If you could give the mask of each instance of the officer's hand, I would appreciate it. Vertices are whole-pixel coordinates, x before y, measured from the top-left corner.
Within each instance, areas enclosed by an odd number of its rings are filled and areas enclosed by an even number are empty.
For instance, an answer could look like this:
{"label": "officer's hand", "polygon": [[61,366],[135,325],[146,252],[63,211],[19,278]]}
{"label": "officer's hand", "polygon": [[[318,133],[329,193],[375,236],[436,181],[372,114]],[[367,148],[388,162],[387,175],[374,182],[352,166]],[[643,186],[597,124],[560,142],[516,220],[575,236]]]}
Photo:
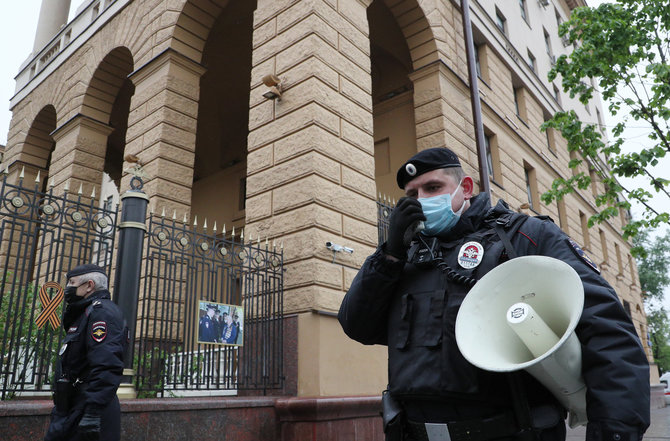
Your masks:
{"label": "officer's hand", "polygon": [[82,439],[89,441],[95,441],[99,440],[100,436],[101,426],[101,419],[100,415],[95,414],[86,412],[80,421],[78,426],[80,435],[82,436]]}
{"label": "officer's hand", "polygon": [[399,200],[390,217],[389,226],[388,238],[385,251],[388,254],[399,259],[404,259],[412,237],[406,237],[406,232],[410,226],[426,219],[423,213],[420,202],[415,198],[404,197]]}

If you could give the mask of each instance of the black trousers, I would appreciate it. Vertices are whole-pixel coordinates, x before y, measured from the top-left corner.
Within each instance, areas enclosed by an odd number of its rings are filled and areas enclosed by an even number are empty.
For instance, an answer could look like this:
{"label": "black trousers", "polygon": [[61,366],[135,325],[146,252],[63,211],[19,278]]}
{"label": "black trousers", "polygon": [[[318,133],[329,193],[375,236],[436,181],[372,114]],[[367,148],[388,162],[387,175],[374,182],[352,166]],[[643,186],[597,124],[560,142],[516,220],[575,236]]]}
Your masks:
{"label": "black trousers", "polygon": [[[82,394],[79,400],[77,400],[70,411],[65,414],[58,412],[55,407],[52,411],[50,425],[43,441],[80,441],[84,439],[78,434],[78,425],[84,413],[85,402]],[[101,426],[100,441],[120,441],[120,405],[117,397],[115,396],[108,406],[104,409],[101,415]]]}

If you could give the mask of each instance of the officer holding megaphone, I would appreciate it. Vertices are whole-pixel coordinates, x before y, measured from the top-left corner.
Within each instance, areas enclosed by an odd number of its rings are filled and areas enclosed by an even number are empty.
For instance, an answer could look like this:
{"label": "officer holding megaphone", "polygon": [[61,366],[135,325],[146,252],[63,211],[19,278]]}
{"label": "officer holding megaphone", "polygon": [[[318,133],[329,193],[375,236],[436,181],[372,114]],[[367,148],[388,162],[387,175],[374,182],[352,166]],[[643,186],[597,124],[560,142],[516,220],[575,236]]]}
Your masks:
{"label": "officer holding megaphone", "polygon": [[406,192],[391,214],[387,242],[365,261],[342,302],[338,318],[346,334],[361,343],[388,345],[389,385],[382,397],[384,428],[388,440],[419,441],[566,440],[565,418],[570,412],[570,425],[587,424],[586,441],[640,441],[650,422],[649,365],[633,325],[611,286],[601,277],[598,269],[578,245],[547,217],[514,213],[502,199],[492,209],[487,193],[473,195],[474,180],[463,172],[458,157],[448,148],[432,148],[417,153],[397,171],[397,185]]}

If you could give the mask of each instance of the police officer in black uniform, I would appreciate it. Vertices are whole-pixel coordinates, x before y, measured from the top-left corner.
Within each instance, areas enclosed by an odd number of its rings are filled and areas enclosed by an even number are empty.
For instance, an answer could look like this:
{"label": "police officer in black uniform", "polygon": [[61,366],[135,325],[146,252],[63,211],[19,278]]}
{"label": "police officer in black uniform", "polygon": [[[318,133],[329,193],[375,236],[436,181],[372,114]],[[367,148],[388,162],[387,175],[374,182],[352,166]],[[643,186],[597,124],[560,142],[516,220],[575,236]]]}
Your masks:
{"label": "police officer in black uniform", "polygon": [[[488,194],[473,195],[473,179],[465,175],[455,154],[445,147],[420,151],[399,169],[396,180],[407,196],[400,199],[391,215],[387,242],[365,261],[342,302],[338,318],[346,334],[361,343],[387,345],[389,357],[389,390],[383,395],[386,439],[419,440],[448,439],[452,441],[517,440],[565,440],[565,411],[545,387],[524,371],[513,374],[487,372],[470,365],[459,352],[455,337],[455,321],[460,304],[474,283],[497,265],[511,258],[526,255],[543,255],[559,259],[571,265],[582,278],[585,294],[583,314],[575,331],[582,345],[582,373],[587,389],[587,441],[639,441],[650,422],[649,366],[635,329],[613,289],[600,275],[597,267],[576,244],[547,217],[532,217],[511,211],[503,200],[491,209]],[[415,235],[421,220],[425,229]]]}
{"label": "police officer in black uniform", "polygon": [[120,437],[120,407],[116,393],[120,383],[124,367],[123,352],[128,340],[128,330],[119,307],[110,300],[110,294],[107,288],[107,276],[101,267],[90,263],[76,267],[67,273],[67,284],[65,290],[66,307],[63,316],[63,327],[66,333],[59,355],[55,379],[54,407],[45,441],[101,440],[106,441],[118,441]]}

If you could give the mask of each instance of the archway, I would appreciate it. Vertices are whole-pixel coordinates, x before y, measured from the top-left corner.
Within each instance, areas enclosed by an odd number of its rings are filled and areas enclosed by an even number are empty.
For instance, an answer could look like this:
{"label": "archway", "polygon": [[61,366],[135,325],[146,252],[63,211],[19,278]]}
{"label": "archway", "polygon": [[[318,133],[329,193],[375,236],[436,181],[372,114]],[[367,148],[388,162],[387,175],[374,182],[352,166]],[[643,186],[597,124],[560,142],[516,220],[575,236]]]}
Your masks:
{"label": "archway", "polygon": [[246,0],[230,1],[213,25],[204,48],[202,62],[208,71],[201,77],[197,129],[192,199],[192,214],[226,225],[229,233],[233,225],[238,229],[244,225],[247,161],[247,144],[252,51],[253,15],[257,2]]}
{"label": "archway", "polygon": [[370,28],[370,39],[371,53],[375,156],[375,176],[378,192],[390,198],[398,199],[404,193],[397,187],[395,177],[397,169],[413,154],[417,152],[413,92],[413,85],[408,75],[412,72],[412,60],[406,40],[392,12],[384,0],[375,0],[368,9],[368,17]]}

